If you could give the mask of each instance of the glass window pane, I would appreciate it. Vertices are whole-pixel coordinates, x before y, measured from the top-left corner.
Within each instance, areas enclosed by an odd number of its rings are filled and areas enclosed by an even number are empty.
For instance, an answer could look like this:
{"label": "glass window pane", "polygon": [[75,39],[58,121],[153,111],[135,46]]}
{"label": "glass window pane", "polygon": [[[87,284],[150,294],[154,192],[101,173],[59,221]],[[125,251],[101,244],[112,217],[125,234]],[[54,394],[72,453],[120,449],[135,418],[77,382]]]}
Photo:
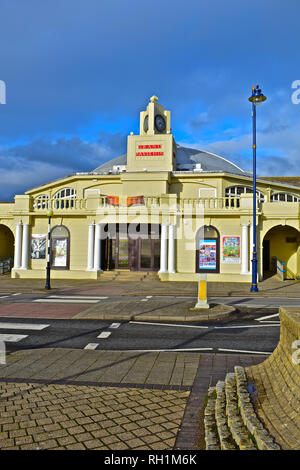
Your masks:
{"label": "glass window pane", "polygon": [[218,236],[218,234],[214,227],[209,226],[211,227],[206,226],[204,230],[204,238],[217,238]]}
{"label": "glass window pane", "polygon": [[160,241],[159,239],[155,239],[154,242],[154,269],[159,269],[160,265]]}
{"label": "glass window pane", "polygon": [[68,238],[69,234],[67,228],[63,226],[55,226],[51,232],[51,237],[60,238]]}
{"label": "glass window pane", "polygon": [[129,264],[128,259],[128,238],[119,238],[119,248],[118,253],[119,257],[118,262],[118,267],[121,268],[128,268]]}
{"label": "glass window pane", "polygon": [[141,268],[151,268],[151,239],[149,238],[147,239],[141,239]]}

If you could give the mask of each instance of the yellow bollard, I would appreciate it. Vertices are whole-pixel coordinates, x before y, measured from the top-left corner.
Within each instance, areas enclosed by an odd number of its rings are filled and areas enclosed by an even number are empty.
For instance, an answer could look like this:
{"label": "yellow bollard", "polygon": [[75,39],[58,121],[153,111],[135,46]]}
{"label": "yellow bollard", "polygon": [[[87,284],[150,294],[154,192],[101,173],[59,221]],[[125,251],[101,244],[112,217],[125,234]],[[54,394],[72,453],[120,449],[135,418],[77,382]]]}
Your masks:
{"label": "yellow bollard", "polygon": [[209,304],[207,302],[207,275],[205,274],[199,274],[198,283],[198,297],[197,302],[194,308],[197,309],[205,309],[209,308]]}

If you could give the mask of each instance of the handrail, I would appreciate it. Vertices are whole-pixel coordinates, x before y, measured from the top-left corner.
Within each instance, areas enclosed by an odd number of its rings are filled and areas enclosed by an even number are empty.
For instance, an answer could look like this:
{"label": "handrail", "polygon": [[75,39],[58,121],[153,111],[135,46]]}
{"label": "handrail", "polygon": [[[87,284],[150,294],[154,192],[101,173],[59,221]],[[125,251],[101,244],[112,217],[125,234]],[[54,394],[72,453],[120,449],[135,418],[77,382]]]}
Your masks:
{"label": "handrail", "polygon": [[[295,274],[291,269],[286,266],[286,262],[282,262],[279,258],[276,257],[276,263],[277,273],[282,280],[287,279],[294,279],[298,280],[300,279],[300,275],[299,274]],[[281,267],[277,264],[280,263]],[[286,267],[286,269],[283,268],[285,265]]]}
{"label": "handrail", "polygon": [[[277,273],[281,280],[284,281],[285,277],[286,278],[285,274],[287,270],[282,268],[286,265],[286,263],[281,261],[280,259],[276,257],[276,265]],[[281,267],[277,264],[280,263]]]}

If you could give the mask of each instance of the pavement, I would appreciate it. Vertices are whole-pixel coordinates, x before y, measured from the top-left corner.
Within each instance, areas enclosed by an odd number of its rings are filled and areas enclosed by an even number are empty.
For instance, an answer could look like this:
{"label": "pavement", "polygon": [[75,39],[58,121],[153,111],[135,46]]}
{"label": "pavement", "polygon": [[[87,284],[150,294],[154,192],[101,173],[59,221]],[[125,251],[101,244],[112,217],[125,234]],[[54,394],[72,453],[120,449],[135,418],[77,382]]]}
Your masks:
{"label": "pavement", "polygon": [[[190,450],[195,451],[204,449],[203,411],[208,387],[213,386],[237,365],[248,366],[263,362],[266,357],[243,354],[227,354],[160,352],[132,352],[49,348],[18,351],[7,356],[6,364],[0,364],[0,449],[13,450],[71,449],[76,450]],[[67,281],[53,280],[51,294],[96,295],[121,295],[125,297],[114,308],[115,313],[123,307],[123,319],[127,319],[124,312],[142,320],[145,313],[152,320],[162,321],[163,314],[160,302],[149,312],[132,312],[132,307],[126,303],[126,295],[159,295],[196,297],[197,293],[197,283],[161,282],[154,276],[134,272],[134,276],[122,275],[111,278],[104,276],[97,281]],[[275,279],[270,279],[259,285],[259,295],[273,296],[279,291],[281,297],[300,297],[300,283],[296,281],[281,282]],[[43,281],[12,279],[4,275],[0,280],[0,292],[46,293]],[[209,283],[207,295],[222,296],[250,296],[249,285],[230,283]],[[191,307],[195,299],[184,299],[182,303],[170,304],[163,310],[175,320],[189,321],[195,314]],[[98,318],[100,306],[96,304],[76,314],[74,318]],[[140,302],[142,309],[147,309],[147,302]],[[115,319],[114,313],[110,311],[109,319]]]}

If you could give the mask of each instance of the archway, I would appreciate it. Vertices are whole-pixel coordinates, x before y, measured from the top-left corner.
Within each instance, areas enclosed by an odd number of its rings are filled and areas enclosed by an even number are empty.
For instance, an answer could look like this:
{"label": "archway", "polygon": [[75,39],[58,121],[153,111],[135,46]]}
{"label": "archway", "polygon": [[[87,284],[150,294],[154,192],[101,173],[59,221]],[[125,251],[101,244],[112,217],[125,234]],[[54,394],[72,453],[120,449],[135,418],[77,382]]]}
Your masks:
{"label": "archway", "polygon": [[272,228],[265,234],[263,241],[263,277],[266,278],[276,273],[277,258],[282,263],[286,272],[285,274],[285,278],[296,279],[300,274],[300,233],[295,227],[278,225]]}
{"label": "archway", "polygon": [[14,236],[11,230],[6,226],[0,223],[0,274],[10,271],[13,265],[14,247]]}

